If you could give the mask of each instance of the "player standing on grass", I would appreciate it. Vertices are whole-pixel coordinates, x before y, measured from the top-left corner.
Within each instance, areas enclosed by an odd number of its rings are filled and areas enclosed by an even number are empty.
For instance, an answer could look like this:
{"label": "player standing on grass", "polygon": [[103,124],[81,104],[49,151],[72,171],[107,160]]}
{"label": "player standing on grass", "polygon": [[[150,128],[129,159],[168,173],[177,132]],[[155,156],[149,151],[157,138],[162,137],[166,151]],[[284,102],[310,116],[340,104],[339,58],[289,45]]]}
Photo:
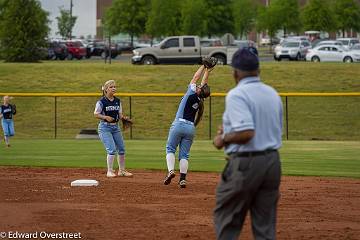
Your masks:
{"label": "player standing on grass", "polygon": [[107,177],[115,177],[116,175],[113,169],[113,164],[116,154],[118,154],[118,163],[119,167],[118,176],[129,177],[133,177],[133,174],[125,170],[125,150],[124,143],[121,131],[118,123],[121,119],[125,128],[127,123],[131,123],[131,120],[130,120],[122,114],[122,107],[120,99],[114,96],[116,92],[116,86],[114,80],[108,80],[102,88],[103,92],[103,96],[96,104],[94,114],[96,118],[100,120],[98,127],[99,136],[105,147],[107,154]]}
{"label": "player standing on grass", "polygon": [[9,141],[10,137],[14,136],[15,135],[14,126],[13,115],[17,114],[16,113],[16,105],[14,104],[10,104],[10,97],[8,96],[4,96],[3,99],[3,105],[1,105],[0,110],[0,117],[4,135],[4,140],[7,147],[10,147],[10,143]]}
{"label": "player standing on grass", "polygon": [[[175,176],[175,153],[178,146],[179,146],[179,156],[180,176],[179,185],[182,189],[186,187],[186,176],[188,169],[188,162],[189,154],[195,133],[195,127],[201,120],[204,108],[204,104],[203,103],[204,99],[210,96],[210,89],[208,85],[208,81],[209,73],[217,63],[216,59],[212,58],[205,58],[203,62],[204,64],[197,70],[192,79],[185,94],[181,100],[175,119],[170,128],[166,148],[166,158],[168,173],[164,181],[164,185],[168,185]],[[202,80],[200,86],[196,86],[196,82],[200,79],[202,74],[203,74]]]}

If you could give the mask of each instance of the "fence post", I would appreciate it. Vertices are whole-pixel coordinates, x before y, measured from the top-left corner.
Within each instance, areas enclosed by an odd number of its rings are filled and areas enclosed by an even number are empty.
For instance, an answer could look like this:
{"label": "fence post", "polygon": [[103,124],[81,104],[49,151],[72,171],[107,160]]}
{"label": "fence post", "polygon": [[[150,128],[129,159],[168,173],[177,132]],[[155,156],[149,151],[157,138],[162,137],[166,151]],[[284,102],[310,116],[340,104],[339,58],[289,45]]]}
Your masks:
{"label": "fence post", "polygon": [[289,139],[288,126],[288,96],[285,97],[286,107],[286,137],[287,141]]}
{"label": "fence post", "polygon": [[212,110],[211,112],[212,108],[211,103],[212,103],[211,99],[212,99],[210,95],[209,100],[209,140],[211,140],[212,136],[211,137],[212,123]]}
{"label": "fence post", "polygon": [[[129,111],[130,119],[132,119],[132,105],[131,96],[129,96]],[[130,127],[130,139],[132,139],[132,124]]]}
{"label": "fence post", "polygon": [[57,96],[55,96],[54,99],[54,137],[56,140],[57,136]]}

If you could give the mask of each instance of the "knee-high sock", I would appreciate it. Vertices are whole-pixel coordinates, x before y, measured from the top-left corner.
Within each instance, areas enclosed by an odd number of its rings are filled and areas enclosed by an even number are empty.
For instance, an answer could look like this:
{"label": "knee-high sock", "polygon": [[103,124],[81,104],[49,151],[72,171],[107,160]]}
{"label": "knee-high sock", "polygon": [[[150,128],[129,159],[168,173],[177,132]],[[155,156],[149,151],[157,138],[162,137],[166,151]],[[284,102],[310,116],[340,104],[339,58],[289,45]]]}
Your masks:
{"label": "knee-high sock", "polygon": [[7,136],[4,136],[5,141],[6,145],[9,145],[9,138],[11,137]]}
{"label": "knee-high sock", "polygon": [[173,171],[175,167],[175,154],[173,153],[168,153],[166,156],[166,160],[169,173],[172,169]]}
{"label": "knee-high sock", "polygon": [[179,164],[180,166],[180,173],[185,174],[187,174],[188,168],[188,160],[184,159],[181,159]]}
{"label": "knee-high sock", "polygon": [[119,169],[121,170],[125,170],[125,155],[119,155],[118,157],[118,161]]}
{"label": "knee-high sock", "polygon": [[107,155],[107,170],[109,171],[113,171],[113,164],[115,156],[116,155]]}

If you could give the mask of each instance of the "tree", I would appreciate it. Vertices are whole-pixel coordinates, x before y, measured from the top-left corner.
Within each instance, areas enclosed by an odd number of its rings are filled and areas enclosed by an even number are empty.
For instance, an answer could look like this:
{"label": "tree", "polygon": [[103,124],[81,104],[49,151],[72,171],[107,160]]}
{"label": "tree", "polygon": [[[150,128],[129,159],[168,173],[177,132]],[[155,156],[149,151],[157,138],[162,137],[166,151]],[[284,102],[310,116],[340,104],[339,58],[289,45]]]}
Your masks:
{"label": "tree", "polygon": [[49,32],[49,26],[48,13],[42,9],[38,0],[6,0],[1,2],[3,7],[0,11],[0,40],[1,44],[0,49],[2,57],[9,62],[35,62],[39,60],[43,57],[43,52],[39,49],[47,47],[47,43],[46,39]]}
{"label": "tree", "polygon": [[177,35],[181,33],[180,31],[181,13],[180,8],[181,10],[181,2],[177,0],[151,0],[151,10],[148,19],[146,23],[146,32],[153,37],[160,37],[170,35]]}
{"label": "tree", "polygon": [[279,28],[279,18],[277,14],[277,9],[268,7],[267,7],[262,6],[258,8],[256,27],[256,28],[258,32],[266,31],[270,38],[271,39],[275,36]]}
{"label": "tree", "polygon": [[206,6],[204,0],[184,0],[181,9],[181,27],[183,34],[190,35],[195,35],[204,36],[206,33]]}
{"label": "tree", "polygon": [[353,30],[354,31],[360,31],[360,3],[354,0],[335,0],[333,7],[335,15],[335,17],[338,29],[342,30],[343,37],[345,37],[345,32]]}
{"label": "tree", "polygon": [[147,18],[147,14],[149,5],[147,0],[115,0],[109,9],[107,9],[105,16],[105,27],[110,35],[115,35],[120,33],[124,33],[129,34],[131,38],[131,43],[133,47],[133,40],[134,36],[138,36],[145,32],[145,26]]}
{"label": "tree", "polygon": [[302,13],[301,15],[304,29],[307,30],[328,31],[328,32],[336,30],[336,23],[328,2],[327,0],[309,0],[303,9]]}
{"label": "tree", "polygon": [[276,14],[277,20],[279,25],[279,29],[283,29],[284,33],[284,37],[286,36],[288,32],[299,32],[301,28],[301,24],[300,11],[298,0],[273,0],[270,4],[270,8],[274,9],[273,10],[272,12]]}
{"label": "tree", "polygon": [[207,29],[208,37],[211,38],[211,36],[215,35],[219,36],[224,34],[227,33],[234,33],[234,21],[232,7],[232,0],[206,0],[206,4],[208,8],[207,15]]}
{"label": "tree", "polygon": [[77,18],[76,16],[71,16],[71,15],[70,11],[63,8],[59,8],[60,10],[60,16],[56,17],[56,18],[58,22],[58,30],[60,30],[56,33],[59,34],[65,39],[67,38],[71,39],[72,35],[71,37],[72,30],[75,25]]}
{"label": "tree", "polygon": [[257,7],[253,0],[235,0],[233,4],[233,14],[235,23],[234,26],[235,33],[240,35],[240,38],[244,37],[243,36],[248,34],[253,29],[255,25],[256,15],[256,7]]}

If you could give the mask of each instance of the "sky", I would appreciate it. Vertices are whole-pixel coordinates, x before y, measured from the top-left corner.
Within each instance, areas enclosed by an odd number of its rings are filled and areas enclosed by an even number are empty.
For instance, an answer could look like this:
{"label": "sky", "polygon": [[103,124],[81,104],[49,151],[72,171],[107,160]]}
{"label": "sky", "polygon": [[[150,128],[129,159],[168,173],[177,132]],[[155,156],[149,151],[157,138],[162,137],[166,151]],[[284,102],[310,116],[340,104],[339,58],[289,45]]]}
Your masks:
{"label": "sky", "polygon": [[[79,38],[82,34],[85,37],[89,35],[89,34],[93,36],[96,34],[96,0],[73,0],[73,16],[77,16],[76,24],[73,29],[73,35]],[[49,18],[51,22],[50,25],[51,30],[50,37],[52,38],[57,37],[61,37],[55,32],[58,32],[57,26],[57,22],[56,17],[60,15],[59,7],[62,7],[66,9],[70,9],[70,0],[40,0],[43,9],[49,12]]]}

